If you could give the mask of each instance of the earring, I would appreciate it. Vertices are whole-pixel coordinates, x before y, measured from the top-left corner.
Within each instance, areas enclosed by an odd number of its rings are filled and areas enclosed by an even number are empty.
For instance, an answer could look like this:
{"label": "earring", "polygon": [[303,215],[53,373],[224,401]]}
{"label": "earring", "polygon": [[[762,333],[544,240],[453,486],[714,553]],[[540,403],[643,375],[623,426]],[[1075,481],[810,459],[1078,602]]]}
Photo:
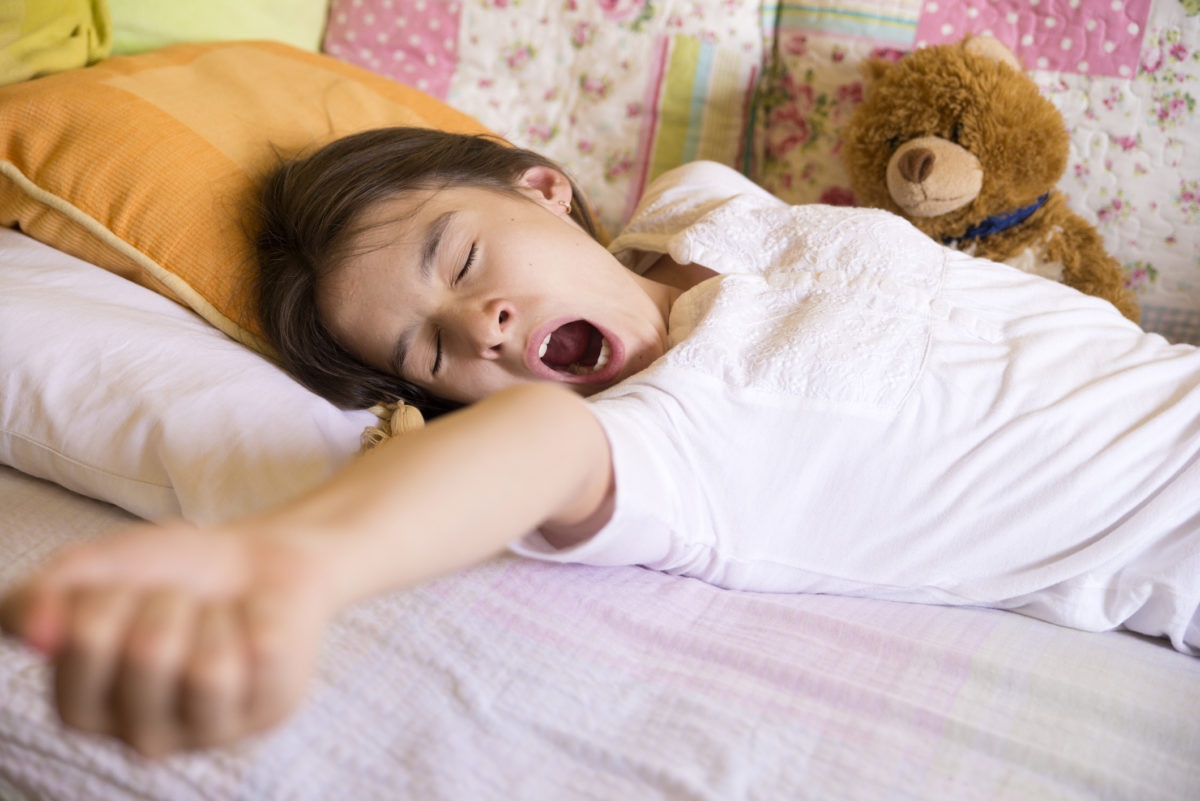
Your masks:
{"label": "earring", "polygon": [[572,211],[572,207],[570,203],[566,201],[559,200],[555,202],[562,206],[563,206],[567,215],[570,215]]}

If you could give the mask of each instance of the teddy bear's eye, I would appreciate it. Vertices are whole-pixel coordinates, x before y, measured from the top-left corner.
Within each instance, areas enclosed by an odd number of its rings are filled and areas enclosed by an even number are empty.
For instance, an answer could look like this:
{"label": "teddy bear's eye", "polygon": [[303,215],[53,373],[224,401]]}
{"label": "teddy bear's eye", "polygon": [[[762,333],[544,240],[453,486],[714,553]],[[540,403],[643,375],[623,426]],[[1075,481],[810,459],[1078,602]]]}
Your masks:
{"label": "teddy bear's eye", "polygon": [[951,130],[949,139],[956,144],[961,144],[963,129],[961,123],[956,123]]}
{"label": "teddy bear's eye", "polygon": [[895,151],[900,143],[900,138],[895,136],[888,138],[886,142],[887,148],[891,151]]}

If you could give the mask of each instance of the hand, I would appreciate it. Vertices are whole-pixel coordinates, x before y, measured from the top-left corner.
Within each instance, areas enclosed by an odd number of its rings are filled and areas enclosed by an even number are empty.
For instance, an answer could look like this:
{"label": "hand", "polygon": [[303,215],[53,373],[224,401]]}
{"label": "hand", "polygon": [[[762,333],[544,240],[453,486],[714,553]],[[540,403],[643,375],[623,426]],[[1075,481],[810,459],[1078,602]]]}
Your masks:
{"label": "hand", "polygon": [[225,744],[275,724],[300,703],[312,671],[325,625],[335,610],[329,581],[317,552],[292,543],[176,524],[159,528],[146,526],[64,550],[23,586],[0,600],[0,626],[47,656],[55,666],[55,698],[62,721],[78,729],[117,736],[143,754],[154,757],[176,750]]}

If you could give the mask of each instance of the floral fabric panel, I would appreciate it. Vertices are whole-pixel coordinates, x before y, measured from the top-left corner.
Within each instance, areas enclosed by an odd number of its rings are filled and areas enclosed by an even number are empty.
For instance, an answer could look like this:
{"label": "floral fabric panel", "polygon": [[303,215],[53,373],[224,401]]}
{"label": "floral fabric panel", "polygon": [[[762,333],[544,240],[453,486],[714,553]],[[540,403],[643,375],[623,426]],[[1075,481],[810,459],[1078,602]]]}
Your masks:
{"label": "floral fabric panel", "polygon": [[669,168],[703,157],[747,169],[751,99],[765,58],[763,11],[757,0],[333,0],[324,49],[329,53],[427,91],[475,117],[516,144],[533,149],[565,165],[587,193],[604,228],[614,232],[627,219],[648,181]]}
{"label": "floral fabric panel", "polygon": [[1200,78],[1200,4],[1190,0],[1108,0],[1098,3],[1075,0],[925,0],[808,0],[803,4],[783,3],[764,12],[775,20],[776,34],[754,110],[754,177],[766,188],[792,202],[854,203],[839,157],[840,129],[862,97],[861,62],[868,57],[898,58],[920,44],[956,41],[967,33],[992,33],[1016,52],[1045,93],[1062,112],[1073,140],[1068,169],[1059,183],[1073,209],[1099,229],[1109,251],[1123,264],[1143,306],[1143,324],[1175,341],[1200,342]]}

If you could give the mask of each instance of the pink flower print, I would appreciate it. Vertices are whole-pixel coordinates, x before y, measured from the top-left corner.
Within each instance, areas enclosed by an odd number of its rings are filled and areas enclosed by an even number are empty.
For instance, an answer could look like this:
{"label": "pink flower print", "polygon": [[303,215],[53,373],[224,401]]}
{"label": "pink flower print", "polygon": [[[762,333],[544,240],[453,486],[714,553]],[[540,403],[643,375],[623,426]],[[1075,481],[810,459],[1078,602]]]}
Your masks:
{"label": "pink flower print", "polygon": [[863,85],[860,81],[848,84],[844,84],[838,87],[836,94],[837,104],[846,104],[857,105],[861,103],[863,99]]}
{"label": "pink flower print", "polygon": [[1106,95],[1101,101],[1107,111],[1111,111],[1120,106],[1123,100],[1123,96],[1121,91],[1115,87],[1111,87]]}
{"label": "pink flower print", "polygon": [[517,70],[525,66],[537,52],[531,46],[526,44],[516,44],[505,58],[505,62],[510,69]]}
{"label": "pink flower print", "polygon": [[845,49],[839,46],[835,46],[831,54],[831,59],[833,63],[838,64],[844,62],[846,55]]}
{"label": "pink flower print", "polygon": [[608,158],[606,165],[604,175],[606,181],[612,182],[618,180],[629,173],[633,167],[633,159],[627,154],[616,154]]}
{"label": "pink flower print", "polygon": [[1173,59],[1180,62],[1188,60],[1188,51],[1186,46],[1181,43],[1176,43],[1170,47],[1170,54]]}
{"label": "pink flower print", "polygon": [[806,36],[802,34],[795,34],[788,37],[784,43],[784,50],[786,54],[793,56],[803,56],[807,54],[808,50],[808,41]]}
{"label": "pink flower print", "polygon": [[1170,127],[1186,118],[1194,105],[1194,101],[1190,96],[1177,94],[1158,96],[1155,116],[1161,127],[1166,128]]}
{"label": "pink flower print", "polygon": [[557,99],[560,91],[558,87],[553,87],[544,92],[543,99],[546,101],[553,101]]}
{"label": "pink flower print", "polygon": [[804,143],[804,137],[794,134],[783,134],[779,132],[770,131],[767,136],[766,153],[769,158],[780,159],[786,157],[789,152]]}
{"label": "pink flower print", "polygon": [[852,206],[856,205],[856,199],[854,194],[850,189],[845,187],[834,186],[828,188],[821,193],[819,201],[824,204],[839,206]]}
{"label": "pink flower print", "polygon": [[1163,49],[1159,46],[1147,47],[1142,54],[1141,65],[1142,72],[1152,74],[1162,67],[1163,59]]}
{"label": "pink flower print", "polygon": [[642,104],[639,102],[629,102],[626,106],[625,113],[626,117],[631,119],[641,116],[643,108]]}
{"label": "pink flower print", "polygon": [[596,0],[596,4],[599,6],[606,18],[613,22],[622,23],[631,21],[639,16],[648,0]]}
{"label": "pink flower print", "polygon": [[1174,200],[1190,224],[1200,217],[1200,181],[1191,181],[1189,182],[1181,182],[1179,193]]}
{"label": "pink flower print", "polygon": [[1097,214],[1099,221],[1106,224],[1116,221],[1120,218],[1120,213],[1123,207],[1123,201],[1119,198],[1115,198],[1105,207],[1100,209]]}
{"label": "pink flower print", "polygon": [[1113,142],[1123,150],[1127,152],[1137,148],[1137,137],[1131,136],[1121,136],[1119,137],[1113,137]]}
{"label": "pink flower print", "polygon": [[811,111],[815,104],[815,92],[811,85],[797,83],[794,73],[788,72],[783,75],[778,85],[786,97],[791,101],[793,105],[807,113]]}
{"label": "pink flower print", "polygon": [[1137,290],[1148,288],[1157,282],[1158,270],[1154,265],[1148,262],[1138,260],[1124,265],[1126,276],[1125,285],[1129,288]]}
{"label": "pink flower print", "polygon": [[808,84],[804,84],[794,88],[794,93],[790,94],[793,99],[793,106],[799,113],[808,114],[812,112],[816,105],[816,94],[813,86]]}
{"label": "pink flower print", "polygon": [[807,133],[809,126],[808,118],[795,103],[772,110],[770,117],[770,127],[785,128],[789,127]]}
{"label": "pink flower print", "polygon": [[593,100],[603,100],[607,95],[609,90],[609,86],[608,82],[601,78],[585,74],[580,79],[580,88],[584,95]]}
{"label": "pink flower print", "polygon": [[811,130],[807,118],[799,113],[795,106],[787,106],[773,111],[770,116],[770,122],[767,128],[767,137],[766,148],[768,156],[775,158],[781,158],[797,147],[803,146],[809,141]]}
{"label": "pink flower print", "polygon": [[590,154],[594,152],[595,148],[595,143],[590,140],[582,140],[577,143],[577,149],[580,154]]}
{"label": "pink flower print", "polygon": [[869,58],[895,63],[899,61],[906,55],[906,51],[900,49],[884,47],[872,48]]}
{"label": "pink flower print", "polygon": [[530,123],[526,129],[526,134],[529,139],[542,144],[549,142],[555,135],[557,131],[554,126],[549,124],[544,121],[539,120]]}
{"label": "pink flower print", "polygon": [[572,46],[578,49],[588,45],[593,39],[595,32],[595,26],[591,23],[587,21],[579,21],[574,27],[571,34],[571,42]]}

